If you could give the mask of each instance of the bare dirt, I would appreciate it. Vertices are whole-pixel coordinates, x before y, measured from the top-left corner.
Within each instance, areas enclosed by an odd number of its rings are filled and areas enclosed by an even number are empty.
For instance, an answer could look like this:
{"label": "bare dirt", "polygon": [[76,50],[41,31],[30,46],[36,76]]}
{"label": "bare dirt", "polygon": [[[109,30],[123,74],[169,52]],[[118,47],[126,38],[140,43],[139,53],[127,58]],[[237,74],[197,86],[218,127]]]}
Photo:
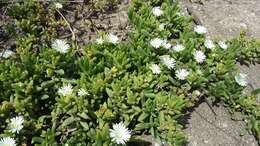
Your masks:
{"label": "bare dirt", "polygon": [[[128,19],[127,11],[130,0],[121,0],[117,6],[104,11],[96,9],[88,2],[84,3],[85,2],[65,3],[64,8],[60,10],[70,25],[72,29],[75,34],[78,44],[81,45],[87,44],[95,41],[98,36],[100,32],[108,33],[112,33],[116,35],[123,41],[127,39],[127,34],[131,26],[130,25]],[[7,11],[7,7],[3,6],[5,7],[0,7],[0,51],[6,48],[11,49],[15,44],[15,39],[8,36],[4,29],[5,24],[13,20],[8,16]],[[65,28],[61,27],[58,31],[58,35],[60,39],[71,39],[72,34],[69,27],[65,26]],[[49,5],[49,2],[45,2],[44,5]],[[56,19],[62,19],[61,17]]]}
{"label": "bare dirt", "polygon": [[[97,38],[99,33],[103,32],[108,33],[112,33],[116,35],[120,38],[121,42],[127,39],[127,34],[130,28],[130,23],[129,25],[127,11],[130,0],[122,0],[120,4],[115,8],[111,10],[103,12],[96,12],[88,5],[81,4],[75,6],[75,5],[71,8],[69,8],[73,10],[66,12],[65,16],[72,28],[76,35],[78,43],[81,44],[86,44],[91,42],[95,42],[96,38]],[[61,35],[66,36],[70,35],[70,31],[68,29],[67,31],[63,31],[62,30]]]}

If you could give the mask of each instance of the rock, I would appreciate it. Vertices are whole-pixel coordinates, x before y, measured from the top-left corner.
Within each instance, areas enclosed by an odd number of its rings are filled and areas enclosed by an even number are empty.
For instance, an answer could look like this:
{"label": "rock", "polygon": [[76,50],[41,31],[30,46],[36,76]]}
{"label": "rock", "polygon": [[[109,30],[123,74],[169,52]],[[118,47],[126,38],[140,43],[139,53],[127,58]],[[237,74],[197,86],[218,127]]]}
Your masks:
{"label": "rock", "polygon": [[[242,121],[235,121],[231,119],[231,116],[228,111],[225,107],[220,105],[219,107],[213,107],[215,112],[218,114],[216,118],[206,103],[201,103],[190,115],[190,116],[187,120],[188,122],[185,132],[188,136],[188,142],[187,146],[258,146],[257,142],[254,137],[254,136],[245,131],[246,127],[246,123]],[[242,132],[245,132],[242,137],[241,134]]]}

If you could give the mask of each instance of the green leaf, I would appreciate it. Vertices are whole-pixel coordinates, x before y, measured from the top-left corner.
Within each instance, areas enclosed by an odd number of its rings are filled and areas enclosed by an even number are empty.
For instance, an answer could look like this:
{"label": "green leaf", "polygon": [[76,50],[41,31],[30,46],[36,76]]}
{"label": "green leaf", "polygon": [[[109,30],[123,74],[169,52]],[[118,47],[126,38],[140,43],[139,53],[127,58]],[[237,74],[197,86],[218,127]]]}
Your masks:
{"label": "green leaf", "polygon": [[85,122],[80,122],[81,126],[85,129],[83,130],[88,130],[89,129],[89,125]]}
{"label": "green leaf", "polygon": [[256,95],[260,94],[260,88],[256,89],[251,92],[252,95]]}
{"label": "green leaf", "polygon": [[91,118],[84,112],[81,113],[77,115],[84,119],[86,120]]}
{"label": "green leaf", "polygon": [[107,93],[109,97],[113,97],[113,91],[111,89],[107,88],[106,89],[106,93]]}
{"label": "green leaf", "polygon": [[49,98],[49,96],[47,95],[43,95],[41,98],[41,100],[45,100]]}
{"label": "green leaf", "polygon": [[61,126],[64,127],[68,126],[69,125],[75,121],[77,120],[73,117],[70,117],[65,120],[63,122]]}
{"label": "green leaf", "polygon": [[138,117],[138,121],[141,122],[149,116],[150,115],[144,112]]}
{"label": "green leaf", "polygon": [[147,129],[151,126],[150,125],[149,123],[140,123],[136,125],[135,124],[135,129],[134,130],[138,131],[142,130]]}

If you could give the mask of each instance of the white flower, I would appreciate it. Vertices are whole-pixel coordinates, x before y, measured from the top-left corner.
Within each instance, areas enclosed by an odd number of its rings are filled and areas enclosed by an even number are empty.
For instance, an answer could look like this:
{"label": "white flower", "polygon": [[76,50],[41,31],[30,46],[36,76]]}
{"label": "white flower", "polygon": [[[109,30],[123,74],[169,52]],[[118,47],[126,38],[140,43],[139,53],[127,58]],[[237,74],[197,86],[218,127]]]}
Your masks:
{"label": "white flower", "polygon": [[158,38],[155,38],[151,40],[150,43],[154,48],[157,48],[161,47],[164,41],[163,40]]}
{"label": "white flower", "polygon": [[113,129],[110,129],[110,136],[113,142],[115,142],[117,144],[125,144],[128,140],[129,142],[130,136],[131,138],[131,133],[126,127],[123,123],[119,123],[117,124],[113,124]]}
{"label": "white flower", "polygon": [[183,45],[179,44],[178,44],[174,46],[173,49],[174,50],[177,52],[183,51],[185,49]]}
{"label": "white flower", "polygon": [[165,26],[165,24],[163,23],[159,25],[159,29],[160,31],[164,30]]}
{"label": "white flower", "polygon": [[168,40],[163,40],[162,46],[167,49],[170,49],[171,48],[171,44],[166,41]]}
{"label": "white flower", "polygon": [[209,49],[214,49],[215,47],[215,45],[213,41],[209,39],[206,39],[204,43],[205,47]]}
{"label": "white flower", "polygon": [[207,30],[204,26],[198,25],[196,27],[195,25],[194,31],[199,34],[203,34],[207,33]]}
{"label": "white flower", "polygon": [[23,124],[24,120],[22,116],[18,116],[11,119],[11,121],[10,126],[9,124],[10,130],[13,134],[14,133],[19,133],[19,131],[23,128]]}
{"label": "white flower", "polygon": [[235,81],[241,86],[247,86],[247,75],[243,73],[239,73],[239,74],[235,76]]}
{"label": "white flower", "polygon": [[161,72],[161,71],[160,67],[156,64],[152,64],[150,67],[151,71],[152,69],[153,74],[160,74]]}
{"label": "white flower", "polygon": [[0,53],[0,57],[3,56],[1,57],[8,58],[14,54],[14,52],[10,50],[4,50]]}
{"label": "white flower", "polygon": [[164,56],[160,56],[160,58],[163,64],[167,66],[168,69],[170,69],[174,68],[176,61],[168,55],[162,55]]}
{"label": "white flower", "polygon": [[103,38],[101,37],[96,39],[97,44],[103,44],[104,42]]}
{"label": "white flower", "polygon": [[56,4],[55,2],[55,8],[58,9],[62,9],[63,7],[63,5],[62,4],[57,2]]}
{"label": "white flower", "polygon": [[108,34],[110,35],[107,35],[107,41],[114,44],[118,43],[119,39],[116,35],[112,34]]}
{"label": "white flower", "polygon": [[79,95],[77,96],[82,96],[89,95],[89,94],[86,90],[81,88],[81,90],[80,88],[77,94]]}
{"label": "white flower", "polygon": [[218,44],[222,49],[226,50],[228,48],[227,44],[223,41],[219,41]]}
{"label": "white flower", "polygon": [[73,89],[71,85],[69,84],[65,86],[64,86],[59,89],[58,90],[58,94],[63,95],[61,96],[71,95],[73,93]]}
{"label": "white flower", "polygon": [[14,139],[10,137],[5,137],[1,139],[0,142],[0,146],[16,146],[16,143]]}
{"label": "white flower", "polygon": [[178,69],[175,73],[177,78],[181,80],[185,80],[186,78],[189,74],[189,72],[185,69]]}
{"label": "white flower", "polygon": [[161,16],[163,13],[163,12],[160,7],[154,7],[152,10],[153,15],[157,16]]}
{"label": "white flower", "polygon": [[67,53],[69,51],[70,45],[68,44],[67,43],[65,40],[56,39],[52,44],[52,48],[61,53]]}
{"label": "white flower", "polygon": [[194,55],[194,59],[199,63],[205,62],[203,61],[207,58],[206,57],[205,55],[202,51],[198,50],[196,51],[195,51],[193,55]]}

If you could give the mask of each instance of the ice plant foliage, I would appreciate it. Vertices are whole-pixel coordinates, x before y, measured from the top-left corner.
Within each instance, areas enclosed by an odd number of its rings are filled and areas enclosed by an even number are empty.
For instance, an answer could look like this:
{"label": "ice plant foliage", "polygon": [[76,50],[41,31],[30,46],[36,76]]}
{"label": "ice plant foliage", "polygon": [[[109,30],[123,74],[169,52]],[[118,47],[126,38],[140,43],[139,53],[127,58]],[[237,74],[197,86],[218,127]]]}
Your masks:
{"label": "ice plant foliage", "polygon": [[19,133],[19,131],[23,128],[23,124],[24,120],[22,116],[19,116],[12,118],[9,126],[10,127],[10,131],[13,133]]}
{"label": "ice plant foliage", "polygon": [[206,57],[205,55],[202,51],[199,50],[195,51],[193,55],[194,55],[194,60],[195,58],[196,62],[200,63],[205,62],[203,61],[207,58]]}
{"label": "ice plant foliage", "polygon": [[237,83],[238,84],[241,86],[247,86],[248,82],[247,81],[247,74],[241,73],[240,73],[235,76],[235,80]]}
{"label": "ice plant foliage", "polygon": [[123,144],[123,145],[127,143],[129,141],[131,137],[131,133],[126,126],[122,123],[117,123],[119,124],[113,124],[113,129],[110,129],[110,137],[114,143],[115,142],[117,144]]}
{"label": "ice plant foliage", "polygon": [[160,7],[154,7],[152,10],[153,15],[159,17],[157,16],[161,16],[163,13],[163,12]]}
{"label": "ice plant foliage", "polygon": [[56,39],[52,44],[52,48],[61,53],[67,53],[69,51],[70,47],[70,45],[64,40]]}
{"label": "ice plant foliage", "polygon": [[64,86],[59,89],[58,90],[58,94],[62,96],[64,96],[71,95],[73,92],[73,87],[69,84],[65,86]]}
{"label": "ice plant foliage", "polygon": [[165,24],[163,23],[159,25],[159,30],[161,31],[165,29]]}
{"label": "ice plant foliage", "polygon": [[0,141],[0,146],[16,146],[16,143],[14,139],[10,137],[3,137],[5,138],[1,138]]}
{"label": "ice plant foliage", "polygon": [[199,34],[203,34],[207,33],[207,31],[206,27],[200,25],[196,25],[198,26],[195,26],[194,31]]}
{"label": "ice plant foliage", "polygon": [[181,80],[185,80],[186,78],[189,74],[189,72],[185,69],[180,69],[176,70],[175,74],[177,78]]}
{"label": "ice plant foliage", "polygon": [[151,71],[152,69],[153,74],[160,74],[161,72],[161,71],[160,67],[156,64],[152,64],[150,67]]}
{"label": "ice plant foliage", "polygon": [[[15,28],[9,30],[18,30],[16,45],[11,48],[17,54],[10,56],[14,53],[8,49],[0,60],[0,109],[1,113],[0,146],[27,145],[44,145],[52,146],[61,145],[70,146],[77,145],[98,146],[127,145],[143,134],[152,135],[156,146],[162,145],[181,146],[186,144],[185,137],[181,131],[183,126],[175,117],[182,118],[184,111],[197,103],[201,96],[206,95],[216,101],[220,101],[224,103],[235,111],[237,107],[246,114],[244,118],[250,117],[252,130],[260,138],[260,130],[256,124],[260,122],[258,117],[260,101],[255,95],[243,95],[242,92],[247,84],[247,77],[244,73],[237,74],[236,60],[244,60],[248,63],[260,58],[259,42],[250,41],[242,35],[227,42],[217,42],[206,37],[207,29],[203,26],[197,26],[193,29],[190,19],[180,13],[178,4],[170,0],[134,0],[130,3],[128,14],[131,25],[128,39],[120,43],[120,38],[114,34],[104,31],[93,43],[77,44],[78,40],[73,40],[73,49],[68,41],[52,38],[58,34],[63,34],[64,27],[61,22],[51,10],[46,9],[45,4],[34,0],[27,0],[9,8],[7,3],[7,11],[12,10],[8,15],[17,23],[10,26]],[[60,10],[63,6],[53,2],[53,10]],[[96,1],[89,1],[95,13],[94,7],[98,6]],[[22,113],[25,117],[19,116],[13,118],[7,115],[18,115]],[[113,123],[119,121],[124,121],[125,125],[121,123]],[[65,13],[67,10],[55,12]],[[110,0],[105,0],[110,4]],[[54,39],[52,43],[48,41]]]}

